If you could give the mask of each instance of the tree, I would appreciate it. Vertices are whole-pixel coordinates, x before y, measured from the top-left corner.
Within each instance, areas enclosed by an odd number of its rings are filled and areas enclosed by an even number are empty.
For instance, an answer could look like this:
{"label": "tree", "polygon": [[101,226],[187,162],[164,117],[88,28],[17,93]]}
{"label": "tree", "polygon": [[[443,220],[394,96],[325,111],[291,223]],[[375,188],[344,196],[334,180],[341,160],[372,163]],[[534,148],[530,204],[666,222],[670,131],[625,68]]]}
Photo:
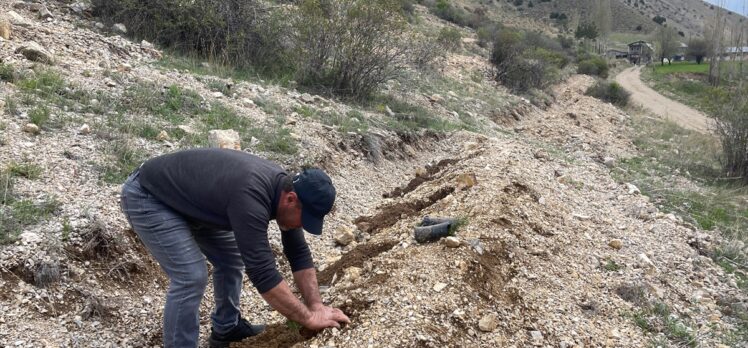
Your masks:
{"label": "tree", "polygon": [[597,26],[593,23],[590,22],[580,23],[575,32],[575,37],[578,39],[588,39],[593,40],[598,37],[599,33]]}
{"label": "tree", "polygon": [[[675,54],[678,48],[677,33],[673,28],[663,27],[659,27],[655,35],[655,40],[657,51],[657,55],[660,60],[662,65],[664,65],[664,60],[669,59]],[[670,65],[670,59],[669,62]]]}
{"label": "tree", "polygon": [[609,35],[612,30],[612,22],[613,24],[611,5],[610,0],[595,0],[594,7],[594,22],[601,37],[605,38]]}
{"label": "tree", "polygon": [[696,38],[698,39],[693,39],[689,42],[687,52],[687,56],[692,57],[696,60],[697,64],[702,64],[703,60],[709,53],[709,45],[705,39]]}
{"label": "tree", "polygon": [[723,55],[724,39],[725,35],[726,19],[724,13],[725,0],[720,0],[717,4],[718,6],[715,10],[715,17],[709,21],[705,27],[706,31],[705,36],[709,41],[711,43],[709,51],[710,64],[709,69],[709,81],[714,87],[719,86],[721,79],[721,62]]}
{"label": "tree", "polygon": [[666,18],[662,16],[658,15],[653,18],[653,21],[660,25],[662,25],[666,22]]}

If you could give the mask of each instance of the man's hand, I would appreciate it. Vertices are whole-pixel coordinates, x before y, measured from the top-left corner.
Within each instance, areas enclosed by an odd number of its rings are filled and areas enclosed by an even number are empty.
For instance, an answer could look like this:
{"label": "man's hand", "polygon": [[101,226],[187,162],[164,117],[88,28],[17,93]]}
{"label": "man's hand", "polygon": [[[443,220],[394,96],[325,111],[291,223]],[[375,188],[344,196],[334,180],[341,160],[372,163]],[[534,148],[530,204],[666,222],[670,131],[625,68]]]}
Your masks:
{"label": "man's hand", "polygon": [[350,323],[350,319],[339,309],[319,304],[309,308],[310,312],[310,316],[303,322],[301,324],[308,329],[316,331],[332,327],[339,328],[341,323]]}

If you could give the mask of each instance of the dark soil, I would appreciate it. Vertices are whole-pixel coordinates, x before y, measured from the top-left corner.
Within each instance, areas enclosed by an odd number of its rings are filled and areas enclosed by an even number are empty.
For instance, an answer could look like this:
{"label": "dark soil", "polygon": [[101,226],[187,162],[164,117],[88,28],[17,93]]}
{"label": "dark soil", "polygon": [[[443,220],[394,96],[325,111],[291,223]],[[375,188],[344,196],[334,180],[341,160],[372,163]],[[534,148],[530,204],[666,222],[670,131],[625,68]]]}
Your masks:
{"label": "dark soil", "polygon": [[448,166],[458,163],[460,159],[444,159],[434,165],[425,166],[427,174],[424,176],[418,176],[410,181],[406,186],[396,188],[392,191],[383,195],[384,198],[400,197],[414,190],[424,183],[435,179],[435,175]]}
{"label": "dark soil", "polygon": [[245,340],[239,343],[233,344],[230,347],[237,348],[282,348],[291,347],[312,337],[305,338],[299,331],[291,328],[284,323],[270,324],[263,333],[254,337]]}
{"label": "dark soil", "polygon": [[370,244],[360,244],[344,255],[335,263],[317,275],[319,284],[329,285],[335,273],[342,273],[347,267],[362,267],[364,262],[392,248],[398,242],[394,241],[387,241],[385,242]]}
{"label": "dark soil", "polygon": [[446,186],[433,193],[428,198],[410,202],[404,202],[387,205],[381,208],[379,213],[373,216],[366,216],[357,218],[354,222],[360,231],[374,234],[380,230],[391,226],[401,220],[403,215],[413,215],[429,207],[455,191],[455,187]]}

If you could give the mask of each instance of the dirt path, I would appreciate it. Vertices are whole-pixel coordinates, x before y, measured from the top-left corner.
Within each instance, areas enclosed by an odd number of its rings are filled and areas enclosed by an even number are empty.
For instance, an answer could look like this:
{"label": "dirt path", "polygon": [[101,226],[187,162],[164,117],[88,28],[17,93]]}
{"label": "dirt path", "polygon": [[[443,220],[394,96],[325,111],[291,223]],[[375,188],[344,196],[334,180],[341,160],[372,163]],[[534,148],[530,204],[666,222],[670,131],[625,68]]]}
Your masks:
{"label": "dirt path", "polygon": [[711,121],[706,115],[692,108],[664,96],[644,84],[640,79],[640,75],[642,67],[633,67],[623,71],[616,77],[616,81],[632,94],[632,101],[650,110],[662,118],[670,120],[685,128],[705,133],[709,132]]}

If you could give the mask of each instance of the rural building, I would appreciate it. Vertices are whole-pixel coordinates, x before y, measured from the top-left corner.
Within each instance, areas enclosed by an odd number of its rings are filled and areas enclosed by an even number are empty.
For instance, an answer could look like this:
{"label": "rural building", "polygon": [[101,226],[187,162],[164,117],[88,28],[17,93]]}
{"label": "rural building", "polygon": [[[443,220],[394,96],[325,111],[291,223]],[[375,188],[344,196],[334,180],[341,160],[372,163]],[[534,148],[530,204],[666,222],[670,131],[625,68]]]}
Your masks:
{"label": "rural building", "polygon": [[676,51],[672,58],[673,61],[682,61],[686,60],[687,51],[688,49],[688,45],[684,43],[680,42]]}
{"label": "rural building", "polygon": [[644,41],[636,41],[628,45],[629,49],[628,54],[629,61],[633,64],[647,64],[652,61],[653,49],[652,45]]}
{"label": "rural building", "polygon": [[620,59],[627,58],[628,56],[628,51],[625,51],[613,49],[609,49],[606,53],[606,57],[610,59]]}

